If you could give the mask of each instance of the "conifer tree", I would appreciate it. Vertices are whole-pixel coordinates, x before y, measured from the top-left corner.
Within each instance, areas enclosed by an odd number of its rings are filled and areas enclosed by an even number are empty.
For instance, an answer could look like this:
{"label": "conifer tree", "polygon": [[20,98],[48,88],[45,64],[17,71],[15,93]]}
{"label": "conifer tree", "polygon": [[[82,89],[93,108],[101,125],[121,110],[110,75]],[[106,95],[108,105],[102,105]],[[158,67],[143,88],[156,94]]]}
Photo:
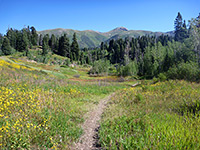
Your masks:
{"label": "conifer tree", "polygon": [[40,34],[39,39],[39,46],[42,46],[43,41],[42,43],[43,40],[43,38],[42,34]]}
{"label": "conifer tree", "polygon": [[52,34],[50,39],[49,42],[50,47],[53,52],[55,52],[56,44],[56,38],[54,34]]}
{"label": "conifer tree", "polygon": [[29,43],[27,35],[26,29],[21,30],[23,31],[17,32],[17,34],[16,47],[17,51],[23,52],[24,51],[28,51],[28,48],[29,44],[28,46]]}
{"label": "conifer tree", "polygon": [[174,36],[175,41],[179,41],[182,42],[183,40],[182,31],[183,33],[183,27],[182,29],[183,26],[182,17],[179,11],[178,14],[176,18],[174,23],[175,29],[175,38]]}
{"label": "conifer tree", "polygon": [[182,30],[182,37],[185,38],[183,39],[188,38],[188,31],[186,25],[186,21],[184,19]]}
{"label": "conifer tree", "polygon": [[36,30],[33,26],[29,29],[31,29],[31,41],[32,45],[36,46],[37,44],[38,39],[38,35]]}
{"label": "conifer tree", "polygon": [[11,46],[10,47],[10,42],[8,38],[6,37],[5,36],[1,47],[1,48],[3,55],[9,55],[13,53],[13,50]]}
{"label": "conifer tree", "polygon": [[68,36],[67,38],[66,34],[63,34],[65,35],[60,38],[59,47],[59,54],[65,57],[70,57],[70,46]]}
{"label": "conifer tree", "polygon": [[73,39],[71,46],[71,51],[73,54],[72,53],[73,58],[75,61],[79,60],[80,51],[76,36],[76,33],[74,33],[73,37],[72,41]]}
{"label": "conifer tree", "polygon": [[104,47],[104,42],[101,42],[101,50],[102,50],[106,49]]}
{"label": "conifer tree", "polygon": [[29,25],[27,28],[24,28],[27,36],[28,42],[28,47],[31,47],[32,45],[32,37]]}
{"label": "conifer tree", "polygon": [[29,42],[27,33],[25,29],[23,29],[22,32],[22,50],[28,51],[26,50],[28,50]]}
{"label": "conifer tree", "polygon": [[42,46],[42,55],[47,55],[49,50],[48,42],[49,40],[49,36],[50,35],[46,34],[43,39]]}
{"label": "conifer tree", "polygon": [[15,29],[14,31],[11,27],[9,30],[8,28],[6,35],[10,42],[10,46],[14,48],[16,48],[16,38],[17,40]]}
{"label": "conifer tree", "polygon": [[0,32],[0,50],[3,42],[3,36]]}

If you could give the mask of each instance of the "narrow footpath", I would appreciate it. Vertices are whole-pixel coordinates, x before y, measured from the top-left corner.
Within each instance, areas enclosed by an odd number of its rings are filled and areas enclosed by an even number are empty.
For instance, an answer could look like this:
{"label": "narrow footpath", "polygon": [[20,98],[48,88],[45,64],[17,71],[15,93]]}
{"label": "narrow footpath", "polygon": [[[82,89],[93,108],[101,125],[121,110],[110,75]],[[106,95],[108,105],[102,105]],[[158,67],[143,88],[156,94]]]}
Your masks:
{"label": "narrow footpath", "polygon": [[83,134],[79,140],[77,144],[76,142],[72,148],[74,150],[98,150],[102,149],[98,143],[98,130],[100,125],[99,122],[101,118],[101,116],[103,112],[106,107],[106,105],[110,99],[115,93],[113,93],[101,100],[100,101],[98,105],[91,111],[86,114],[86,119],[82,126],[83,130]]}

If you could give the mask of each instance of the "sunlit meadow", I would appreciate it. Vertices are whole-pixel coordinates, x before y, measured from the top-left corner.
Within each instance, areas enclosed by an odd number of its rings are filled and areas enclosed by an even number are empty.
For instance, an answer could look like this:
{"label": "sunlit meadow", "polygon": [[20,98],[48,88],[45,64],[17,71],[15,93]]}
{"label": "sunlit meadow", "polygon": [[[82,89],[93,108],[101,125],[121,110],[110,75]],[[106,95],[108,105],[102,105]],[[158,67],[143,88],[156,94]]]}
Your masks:
{"label": "sunlit meadow", "polygon": [[126,88],[118,93],[112,100],[109,107],[104,115],[100,131],[100,143],[107,149],[200,149],[200,118],[199,114],[200,106],[200,84],[183,81],[167,81],[165,82],[160,82],[156,83],[148,82],[144,82],[139,86],[131,88]]}
{"label": "sunlit meadow", "polygon": [[0,126],[0,145],[1,149],[19,149],[23,148],[28,149],[46,148],[59,149],[69,149],[69,147],[73,142],[77,140],[82,133],[82,130],[80,125],[83,121],[83,115],[103,97],[117,89],[117,88],[110,84],[101,86],[98,82],[81,83],[57,77],[51,74],[48,74],[34,68],[28,67],[21,62],[16,60],[14,61],[4,59],[0,59]]}

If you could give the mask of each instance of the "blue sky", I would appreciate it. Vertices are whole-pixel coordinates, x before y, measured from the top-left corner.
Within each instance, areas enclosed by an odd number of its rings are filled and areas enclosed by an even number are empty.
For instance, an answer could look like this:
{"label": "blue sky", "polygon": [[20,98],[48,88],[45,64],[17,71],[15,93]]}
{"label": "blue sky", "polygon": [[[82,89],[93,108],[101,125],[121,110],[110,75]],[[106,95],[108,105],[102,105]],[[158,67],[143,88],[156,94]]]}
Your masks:
{"label": "blue sky", "polygon": [[174,20],[178,12],[181,12],[183,18],[187,21],[193,18],[197,17],[200,12],[200,0],[34,0],[0,0],[0,33],[5,34],[8,27],[17,29],[21,29],[25,26],[34,26],[38,31],[48,29],[61,28],[81,30],[86,30],[88,29],[102,32],[106,32],[114,28],[118,27],[123,26],[129,29],[136,30],[141,30],[160,31],[164,32],[169,31],[174,29]]}

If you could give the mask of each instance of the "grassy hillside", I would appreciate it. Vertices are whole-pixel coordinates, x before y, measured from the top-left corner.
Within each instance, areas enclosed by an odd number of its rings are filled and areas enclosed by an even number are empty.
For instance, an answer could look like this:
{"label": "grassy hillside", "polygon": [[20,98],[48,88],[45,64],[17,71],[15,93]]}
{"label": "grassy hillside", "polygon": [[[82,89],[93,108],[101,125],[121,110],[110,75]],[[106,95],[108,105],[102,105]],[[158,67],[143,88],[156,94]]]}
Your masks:
{"label": "grassy hillside", "polygon": [[[43,35],[48,34],[50,35],[53,34],[57,36],[62,36],[65,32],[71,41],[74,33],[75,32],[76,32],[78,41],[81,48],[86,47],[91,47],[89,48],[97,47],[99,46],[101,42],[108,41],[112,39],[115,39],[129,37],[136,37],[146,35],[154,35],[158,36],[162,34],[163,34],[162,32],[155,32],[140,30],[129,30],[123,27],[119,27],[107,32],[102,33],[100,32],[89,30],[81,31],[69,29],[64,29],[60,28],[48,30],[39,31],[38,33]],[[167,34],[172,35],[170,31],[169,33],[164,33],[164,34]]]}
{"label": "grassy hillside", "polygon": [[99,134],[101,146],[107,149],[181,149],[200,149],[200,140],[199,135],[200,117],[199,84],[183,81],[169,81],[153,83],[152,81],[138,81],[141,85],[133,87],[128,86],[136,82],[131,80],[123,82],[116,82],[117,77],[107,76],[109,77],[90,77],[87,75],[88,69],[78,66],[74,68],[64,68],[57,65],[49,65],[27,60],[26,57],[21,57],[15,56],[0,57],[0,139],[0,149],[69,149],[73,142],[77,141],[83,132],[81,125],[84,121],[84,115],[98,104],[100,99],[115,91],[115,95],[110,101],[107,109],[103,114]]}
{"label": "grassy hillside", "polygon": [[[200,101],[199,91],[200,93],[199,83],[187,82],[185,81],[171,80],[163,82],[149,81],[138,81],[128,78],[122,82],[118,82],[120,78],[115,76],[95,77],[90,77],[87,73],[90,69],[81,66],[77,66],[73,68],[69,67],[64,68],[59,65],[36,63],[38,62],[28,60],[19,53],[12,56],[6,56],[0,57],[0,149],[70,149],[72,144],[79,139],[83,132],[81,126],[85,120],[84,116],[89,111],[95,108],[102,98],[114,92],[115,94],[106,106],[108,108],[104,111],[99,132],[99,142],[102,148],[109,149],[172,149],[199,149],[200,137],[199,139],[200,129]],[[49,60],[63,60],[61,56],[54,55]],[[137,82],[141,84],[135,87],[130,87]]]}
{"label": "grassy hillside", "polygon": [[[0,57],[0,149],[46,149],[50,148],[55,149],[69,149],[69,146],[80,137],[82,130],[80,125],[84,121],[83,117],[85,113],[89,111],[93,106],[97,104],[100,99],[112,92],[123,87],[122,85],[118,85],[114,83],[104,83],[106,78],[97,80],[87,75],[87,69],[79,68],[63,68],[58,66],[42,64],[27,60],[25,57],[15,57],[11,56],[9,57]],[[73,77],[78,74],[81,78]]]}

